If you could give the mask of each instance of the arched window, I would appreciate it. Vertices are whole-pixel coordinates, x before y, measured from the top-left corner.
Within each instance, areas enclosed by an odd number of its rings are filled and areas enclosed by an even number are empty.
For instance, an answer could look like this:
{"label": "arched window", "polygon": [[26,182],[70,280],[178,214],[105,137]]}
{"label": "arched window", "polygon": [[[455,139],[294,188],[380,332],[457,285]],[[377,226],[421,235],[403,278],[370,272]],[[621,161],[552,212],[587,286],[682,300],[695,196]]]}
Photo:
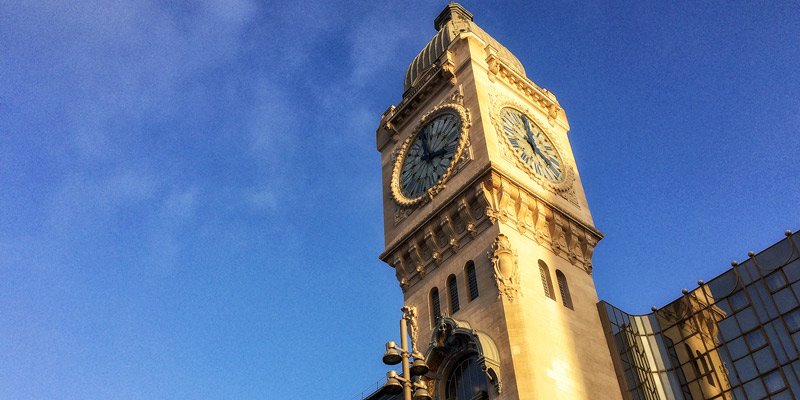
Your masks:
{"label": "arched window", "polygon": [[479,294],[474,262],[470,260],[467,263],[465,269],[465,274],[467,278],[468,292],[470,302],[471,301],[478,297]]}
{"label": "arched window", "polygon": [[456,365],[451,371],[447,379],[445,393],[445,400],[480,399],[488,399],[488,383],[484,372],[478,363],[476,357],[473,356],[465,359]]}
{"label": "arched window", "polygon": [[564,306],[570,309],[573,309],[573,304],[572,302],[568,285],[565,275],[558,269],[556,272],[558,284],[562,300]]}
{"label": "arched window", "polygon": [[447,280],[447,288],[449,297],[450,311],[451,315],[455,313],[460,309],[459,304],[457,282],[455,275],[450,275]]}
{"label": "arched window", "polygon": [[542,283],[545,296],[555,301],[553,286],[549,270],[549,268],[545,262],[541,260],[538,261]]}
{"label": "arched window", "polygon": [[432,323],[431,321],[432,326],[435,325],[437,319],[441,316],[441,312],[439,295],[438,288],[435,287],[431,289],[430,296],[430,301],[431,313]]}

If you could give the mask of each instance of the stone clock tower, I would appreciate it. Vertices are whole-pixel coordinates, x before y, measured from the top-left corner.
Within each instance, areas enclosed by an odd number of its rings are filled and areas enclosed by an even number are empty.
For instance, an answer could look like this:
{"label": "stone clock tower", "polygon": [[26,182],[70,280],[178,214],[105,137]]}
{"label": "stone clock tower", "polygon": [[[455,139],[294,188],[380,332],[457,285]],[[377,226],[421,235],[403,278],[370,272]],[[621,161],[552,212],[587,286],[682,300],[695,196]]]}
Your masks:
{"label": "stone clock tower", "polygon": [[472,14],[458,4],[449,3],[434,22],[437,33],[410,64],[406,73],[402,100],[383,114],[377,133],[377,147],[382,156],[385,249],[380,258],[394,268],[407,306],[417,309],[412,338],[418,350],[424,353],[430,370],[424,378],[438,400],[465,399],[622,399],[596,306],[598,300],[592,276],[592,251],[602,236],[594,226],[568,138],[569,123],[554,94],[530,81],[517,57],[474,23]]}

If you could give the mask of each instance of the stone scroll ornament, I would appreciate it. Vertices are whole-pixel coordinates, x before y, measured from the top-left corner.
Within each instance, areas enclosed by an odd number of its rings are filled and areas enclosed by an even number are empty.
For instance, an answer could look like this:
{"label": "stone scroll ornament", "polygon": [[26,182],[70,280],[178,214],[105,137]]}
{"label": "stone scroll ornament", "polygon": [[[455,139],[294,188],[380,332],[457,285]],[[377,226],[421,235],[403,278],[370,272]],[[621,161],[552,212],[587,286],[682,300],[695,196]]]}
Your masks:
{"label": "stone scroll ornament", "polygon": [[505,296],[511,303],[520,295],[519,276],[517,257],[511,246],[509,239],[504,234],[499,234],[493,243],[489,255],[494,268],[494,278],[499,291],[498,297]]}

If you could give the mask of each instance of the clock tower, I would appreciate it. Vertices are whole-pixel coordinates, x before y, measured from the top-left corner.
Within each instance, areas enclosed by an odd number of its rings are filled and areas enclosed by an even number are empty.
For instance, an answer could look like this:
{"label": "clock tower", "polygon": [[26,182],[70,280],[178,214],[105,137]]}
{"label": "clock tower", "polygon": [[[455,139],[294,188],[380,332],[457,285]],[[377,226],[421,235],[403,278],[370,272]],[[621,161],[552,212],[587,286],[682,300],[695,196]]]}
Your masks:
{"label": "clock tower", "polygon": [[569,128],[565,113],[552,93],[529,80],[518,58],[474,23],[472,14],[458,4],[449,3],[433,23],[437,32],[408,66],[402,100],[384,112],[377,133],[377,147],[382,156],[385,249],[380,258],[394,269],[407,306],[415,309],[416,318],[411,328],[413,346],[424,355],[430,370],[424,378],[437,399],[622,399],[596,305],[598,300],[592,276],[592,251],[602,236],[594,226],[567,135]]}

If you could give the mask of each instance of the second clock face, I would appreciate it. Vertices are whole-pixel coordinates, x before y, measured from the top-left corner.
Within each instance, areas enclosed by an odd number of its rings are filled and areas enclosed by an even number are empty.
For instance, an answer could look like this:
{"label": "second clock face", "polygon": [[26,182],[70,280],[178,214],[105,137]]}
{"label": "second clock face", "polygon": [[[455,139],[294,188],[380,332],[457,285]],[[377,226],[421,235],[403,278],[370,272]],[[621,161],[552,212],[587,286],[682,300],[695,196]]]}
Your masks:
{"label": "second clock face", "polygon": [[461,136],[461,122],[459,116],[454,113],[446,112],[436,117],[422,127],[409,147],[404,159],[400,173],[399,182],[400,190],[405,197],[412,199],[422,196],[426,191],[437,183],[446,173],[454,159],[458,149]]}
{"label": "second clock face", "polygon": [[503,133],[519,157],[531,171],[554,183],[563,180],[563,162],[558,152],[552,142],[542,130],[524,113],[512,108],[502,108],[500,115]]}

